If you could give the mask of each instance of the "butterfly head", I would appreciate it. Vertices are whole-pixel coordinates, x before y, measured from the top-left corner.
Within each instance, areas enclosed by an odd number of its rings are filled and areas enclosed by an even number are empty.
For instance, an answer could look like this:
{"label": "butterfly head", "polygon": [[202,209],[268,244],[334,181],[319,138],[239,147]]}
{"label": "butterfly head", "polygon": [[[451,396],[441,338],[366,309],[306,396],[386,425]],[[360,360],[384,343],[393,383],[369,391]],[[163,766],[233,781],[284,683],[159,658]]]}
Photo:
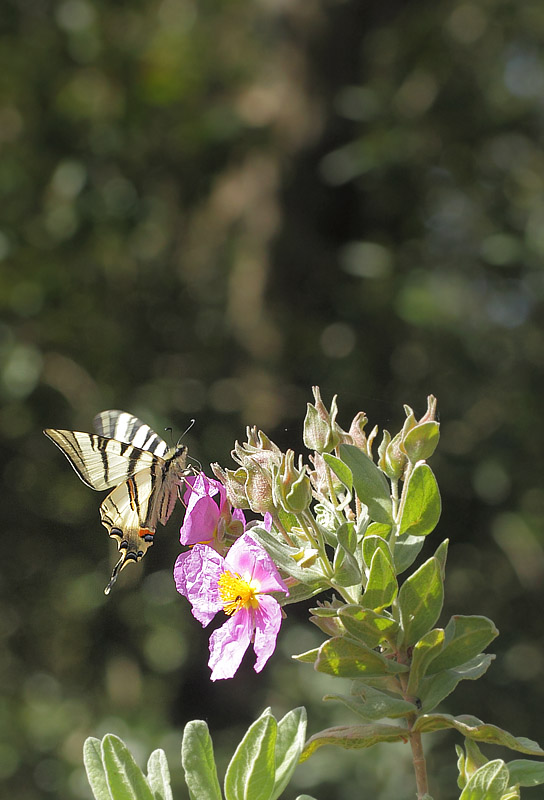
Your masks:
{"label": "butterfly head", "polygon": [[139,562],[153,543],[153,538],[154,532],[148,529],[123,531],[119,528],[113,527],[110,532],[110,536],[116,539],[118,543],[118,548],[121,555],[119,559],[113,568],[110,580],[104,591],[105,595],[109,594],[121,571],[127,564]]}

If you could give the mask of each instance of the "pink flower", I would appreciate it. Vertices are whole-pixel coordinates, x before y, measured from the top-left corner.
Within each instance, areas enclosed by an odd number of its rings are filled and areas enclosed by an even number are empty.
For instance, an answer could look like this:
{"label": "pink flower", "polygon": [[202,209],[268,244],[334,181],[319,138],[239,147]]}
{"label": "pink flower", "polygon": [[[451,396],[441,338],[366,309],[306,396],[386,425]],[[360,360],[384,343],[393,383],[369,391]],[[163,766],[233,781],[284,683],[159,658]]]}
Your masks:
{"label": "pink flower", "polygon": [[[186,513],[180,531],[180,540],[182,544],[193,545],[199,542],[208,544],[219,552],[224,548],[225,533],[234,527],[237,536],[243,532],[245,525],[245,519],[242,509],[232,509],[227,500],[225,487],[217,480],[209,478],[201,472],[194,478],[187,479],[187,490],[184,497],[186,504]],[[219,504],[214,498],[218,495]]]}
{"label": "pink flower", "polygon": [[191,602],[193,614],[205,627],[219,610],[223,610],[229,617],[223,626],[214,631],[210,638],[210,658],[208,663],[212,671],[211,680],[230,678],[235,674],[251,642],[257,658],[254,669],[260,672],[273,652],[281,623],[281,607],[270,592],[288,592],[287,587],[281,578],[273,561],[264,549],[247,532],[234,543],[224,558],[211,547],[203,544],[195,544],[191,550],[178,556],[174,570],[174,576],[177,590]]}

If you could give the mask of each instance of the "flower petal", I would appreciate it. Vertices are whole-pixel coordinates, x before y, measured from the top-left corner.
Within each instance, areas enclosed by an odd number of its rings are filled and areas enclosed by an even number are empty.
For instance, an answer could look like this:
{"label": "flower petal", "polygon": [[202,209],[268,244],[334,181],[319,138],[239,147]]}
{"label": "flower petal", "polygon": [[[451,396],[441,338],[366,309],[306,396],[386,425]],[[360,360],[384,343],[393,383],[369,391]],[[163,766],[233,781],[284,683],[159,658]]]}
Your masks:
{"label": "flower petal", "polygon": [[180,531],[180,540],[182,544],[189,545],[213,540],[219,517],[219,509],[215,501],[209,496],[198,497],[193,493],[188,504],[186,513]]}
{"label": "flower petal", "polygon": [[224,569],[224,559],[214,550],[209,546],[196,544],[191,550],[181,554],[176,561],[174,569],[174,578],[178,592],[186,597],[193,607],[192,612],[195,617],[205,627],[219,610],[223,607],[218,588],[218,580]]}
{"label": "flower petal", "polygon": [[247,532],[235,542],[227,554],[225,561],[227,568],[238,573],[249,582],[259,582],[259,592],[269,592],[280,591],[288,594],[288,588],[281,578],[274,562],[263,547],[254,540]]}
{"label": "flower petal", "polygon": [[253,617],[250,611],[246,609],[241,609],[224,623],[225,624],[213,632],[210,638],[210,658],[208,664],[212,671],[211,680],[225,679],[233,677],[237,670],[250,643],[253,630]]}
{"label": "flower petal", "polygon": [[277,636],[281,625],[282,615],[281,608],[276,600],[272,597],[262,594],[259,598],[259,608],[254,610],[255,633],[253,646],[257,659],[254,668],[256,672],[260,672],[263,668],[275,649]]}

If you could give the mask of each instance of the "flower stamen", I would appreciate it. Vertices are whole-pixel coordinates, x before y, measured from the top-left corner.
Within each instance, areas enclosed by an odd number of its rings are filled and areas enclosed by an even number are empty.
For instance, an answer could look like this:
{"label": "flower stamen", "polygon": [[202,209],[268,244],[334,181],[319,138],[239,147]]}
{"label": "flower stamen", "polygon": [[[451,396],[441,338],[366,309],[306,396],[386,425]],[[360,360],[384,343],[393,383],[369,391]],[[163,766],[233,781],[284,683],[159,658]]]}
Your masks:
{"label": "flower stamen", "polygon": [[219,592],[225,613],[231,615],[243,608],[258,608],[259,605],[256,596],[258,589],[252,586],[237,573],[233,573],[229,571],[225,571],[218,579],[218,584]]}

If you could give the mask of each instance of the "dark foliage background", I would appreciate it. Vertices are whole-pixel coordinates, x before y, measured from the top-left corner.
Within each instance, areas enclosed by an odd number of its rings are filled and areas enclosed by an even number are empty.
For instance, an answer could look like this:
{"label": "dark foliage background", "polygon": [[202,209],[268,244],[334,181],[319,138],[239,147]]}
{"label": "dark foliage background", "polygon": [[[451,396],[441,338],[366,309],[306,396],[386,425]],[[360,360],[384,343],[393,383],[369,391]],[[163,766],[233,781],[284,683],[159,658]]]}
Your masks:
{"label": "dark foliage background", "polygon": [[[180,518],[161,531],[142,568],[127,570],[109,599],[102,593],[114,555],[97,516],[99,497],[88,490],[40,432],[44,426],[89,430],[94,413],[108,407],[126,408],[161,430],[171,424],[175,436],[196,419],[187,441],[195,458],[229,464],[229,450],[248,424],[260,426],[280,444],[301,451],[301,423],[315,383],[328,401],[337,392],[344,426],[358,409],[394,432],[402,423],[404,402],[423,413],[427,393],[437,394],[443,427],[440,451],[432,461],[444,494],[443,520],[429,547],[451,538],[444,623],[451,613],[488,614],[501,630],[497,660],[483,680],[460,687],[443,710],[476,715],[520,735],[543,740],[543,555],[544,175],[544,8],[539,0],[447,0],[443,2],[184,0],[4,0],[0,14],[0,365],[3,528],[0,611],[1,777],[7,795],[22,800],[89,798],[80,758],[84,737],[112,731],[125,738],[143,761],[155,746],[167,749],[178,798],[183,796],[179,751],[182,727],[189,718],[207,718],[223,763],[243,730],[267,704],[279,715],[301,703],[309,708],[310,731],[348,720],[343,711],[319,699],[334,686],[288,658],[320,641],[300,608],[290,612],[276,657],[261,677],[254,674],[250,658],[234,681],[209,684],[206,639],[170,580]],[[366,753],[322,752],[300,770],[290,795],[307,790],[321,800],[363,797],[404,800],[414,795],[406,747],[381,746]],[[454,733],[428,739],[432,791],[445,800],[455,798]]]}

